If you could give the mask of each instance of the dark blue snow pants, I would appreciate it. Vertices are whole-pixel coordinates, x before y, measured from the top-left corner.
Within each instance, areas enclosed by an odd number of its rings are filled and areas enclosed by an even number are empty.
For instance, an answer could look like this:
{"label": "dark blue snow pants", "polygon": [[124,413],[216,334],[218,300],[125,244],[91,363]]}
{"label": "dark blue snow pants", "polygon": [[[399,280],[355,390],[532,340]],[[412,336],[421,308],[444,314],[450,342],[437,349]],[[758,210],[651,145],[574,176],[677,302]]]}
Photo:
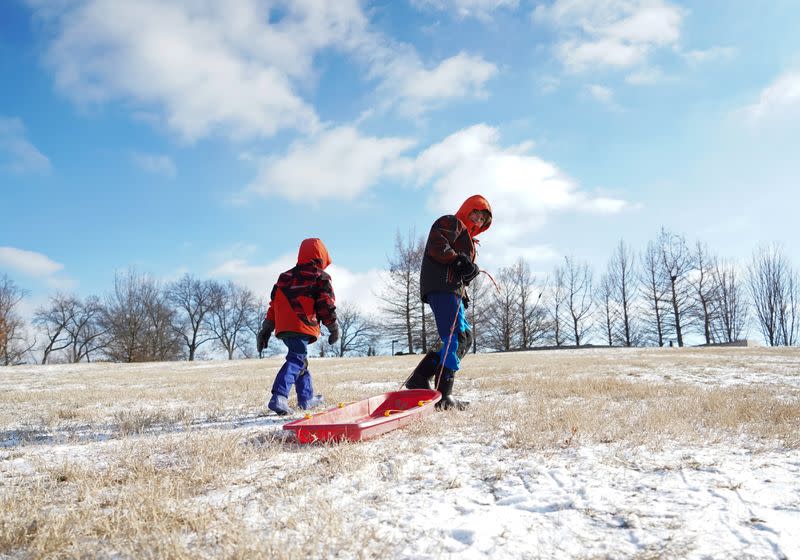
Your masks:
{"label": "dark blue snow pants", "polygon": [[305,336],[294,336],[281,339],[288,348],[285,362],[277,374],[271,392],[288,398],[292,385],[295,385],[298,403],[302,406],[313,398],[314,394],[310,371],[308,370],[307,347],[310,339]]}

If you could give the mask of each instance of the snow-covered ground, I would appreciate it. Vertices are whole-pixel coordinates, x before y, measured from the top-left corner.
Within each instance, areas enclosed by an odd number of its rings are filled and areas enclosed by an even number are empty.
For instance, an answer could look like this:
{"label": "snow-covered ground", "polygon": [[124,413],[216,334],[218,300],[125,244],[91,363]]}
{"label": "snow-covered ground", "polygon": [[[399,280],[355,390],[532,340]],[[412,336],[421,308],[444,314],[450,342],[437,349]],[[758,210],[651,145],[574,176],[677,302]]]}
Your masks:
{"label": "snow-covered ground", "polygon": [[[281,428],[286,419],[263,413],[262,397],[280,360],[221,363],[19,367],[0,371],[0,404],[19,410],[0,425],[0,511],[6,515],[31,515],[40,524],[44,513],[20,503],[67,463],[103,476],[131,453],[161,468],[165,476],[193,454],[179,451],[194,438],[219,435],[247,453],[246,458],[202,479],[206,482],[184,498],[169,497],[177,507],[224,516],[225,524],[213,540],[181,525],[181,545],[186,557],[235,557],[234,550],[246,557],[429,558],[800,558],[800,451],[796,442],[744,428],[718,431],[704,440],[581,437],[591,426],[577,425],[550,443],[520,444],[508,435],[527,426],[519,400],[529,391],[544,391],[543,379],[602,377],[649,385],[715,388],[742,387],[770,391],[793,406],[800,402],[800,351],[759,349],[533,351],[529,353],[468,356],[459,388],[472,405],[466,413],[439,413],[373,440],[352,444],[299,446]],[[34,394],[56,385],[81,392],[96,382],[152,391],[136,410],[176,409],[193,398],[179,376],[196,375],[191,384],[203,383],[205,372],[211,370],[254,398],[238,409],[220,392],[217,412],[174,420],[169,414],[128,434],[118,431],[119,409],[88,420],[36,423]],[[311,361],[318,387],[341,399],[394,390],[413,364],[414,357]],[[185,557],[141,543],[129,549],[118,544],[121,537],[110,532],[106,538],[76,538],[61,555]],[[36,557],[36,535],[26,542],[0,529],[0,557]],[[54,493],[48,515],[80,507],[74,492]],[[105,488],[107,504],[97,516],[125,515],[108,495],[116,490]],[[779,420],[800,428],[795,408],[786,408]],[[70,392],[67,401],[83,409],[89,407]],[[555,394],[546,398],[558,401],[585,397]],[[159,396],[158,385],[175,387]],[[188,460],[187,471],[202,468]]]}

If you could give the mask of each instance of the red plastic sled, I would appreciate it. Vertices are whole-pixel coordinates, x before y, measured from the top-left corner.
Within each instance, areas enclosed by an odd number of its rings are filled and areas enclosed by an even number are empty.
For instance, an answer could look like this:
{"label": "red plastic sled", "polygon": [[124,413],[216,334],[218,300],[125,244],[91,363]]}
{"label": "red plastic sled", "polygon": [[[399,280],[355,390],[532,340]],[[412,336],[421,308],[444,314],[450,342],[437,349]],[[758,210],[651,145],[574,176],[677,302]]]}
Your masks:
{"label": "red plastic sled", "polygon": [[436,403],[442,398],[438,391],[425,389],[414,389],[391,392],[350,403],[342,403],[325,411],[285,424],[283,429],[294,431],[298,441],[302,443],[349,440],[359,441],[374,437],[403,426],[432,412]]}

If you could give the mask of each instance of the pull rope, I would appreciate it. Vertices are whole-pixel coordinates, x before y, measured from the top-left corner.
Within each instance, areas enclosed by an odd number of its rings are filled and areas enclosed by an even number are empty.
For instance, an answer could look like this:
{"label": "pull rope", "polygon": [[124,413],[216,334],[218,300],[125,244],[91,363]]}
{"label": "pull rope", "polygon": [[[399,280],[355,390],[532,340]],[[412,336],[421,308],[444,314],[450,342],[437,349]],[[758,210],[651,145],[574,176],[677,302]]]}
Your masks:
{"label": "pull rope", "polygon": [[444,367],[444,363],[450,347],[456,327],[463,297],[463,293],[465,288],[462,284],[460,291],[456,294],[457,300],[456,310],[445,349],[443,354],[438,372],[436,376],[436,382],[433,388],[438,391]]}
{"label": "pull rope", "polygon": [[487,275],[493,284],[498,293],[500,293],[500,289],[497,283],[489,272],[485,271],[487,270],[480,269],[479,273],[483,273]]}
{"label": "pull rope", "polygon": [[[388,409],[383,412],[383,416],[388,417],[395,413],[399,413],[406,412],[414,408],[408,408],[406,409]],[[421,407],[430,402],[431,402],[431,398],[427,400],[421,400],[417,402],[417,407]]]}

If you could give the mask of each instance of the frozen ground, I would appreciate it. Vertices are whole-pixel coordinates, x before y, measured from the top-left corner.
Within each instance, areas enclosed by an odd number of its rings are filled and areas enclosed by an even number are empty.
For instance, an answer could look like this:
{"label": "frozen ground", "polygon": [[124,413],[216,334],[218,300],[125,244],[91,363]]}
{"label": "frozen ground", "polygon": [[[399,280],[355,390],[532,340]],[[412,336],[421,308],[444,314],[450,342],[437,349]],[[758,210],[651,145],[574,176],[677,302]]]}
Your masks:
{"label": "frozen ground", "polygon": [[[199,433],[221,432],[246,445],[270,450],[228,477],[224,486],[209,487],[191,498],[192,506],[230,511],[249,539],[305,543],[308,557],[375,558],[800,558],[800,452],[797,447],[744,432],[693,443],[656,441],[643,445],[620,441],[582,441],[578,435],[565,433],[561,444],[536,448],[510,444],[502,421],[488,429],[481,415],[503,416],[510,392],[492,392],[476,381],[489,367],[530,374],[573,359],[596,365],[601,373],[652,384],[685,383],[706,386],[739,385],[773,387],[789,401],[798,402],[800,351],[735,350],[686,352],[679,361],[659,352],[599,350],[470,357],[474,370],[465,369],[461,394],[474,402],[469,413],[439,413],[415,425],[359,444],[298,446],[281,429],[284,421],[257,408],[144,426],[134,434],[120,434],[112,422],[84,422],[84,426],[39,426],[24,414],[0,427],[0,491],[8,507],[25,496],[20,490],[42,478],[45,464],[92,464],[99,470],[119,449],[142,445],[165,449]],[[86,372],[125,374],[121,365],[24,367],[0,370],[0,397],[23,410],[25,396],[58,383],[80,389]],[[396,372],[412,365],[412,357],[401,362],[388,359],[342,361],[320,360],[317,376],[330,375],[330,391],[374,394],[398,388]],[[134,378],[149,368],[181,373],[253,367],[251,362],[126,366]],[[349,541],[324,535],[325,515],[354,537]],[[26,547],[0,549],[0,557],[26,558]],[[83,551],[93,556],[115,556],[96,542]],[[214,557],[214,550],[197,545],[197,557]],[[154,408],[172,406],[167,399],[141,403]],[[158,383],[158,376],[130,383],[134,386]],[[265,368],[261,388],[267,386],[274,368]],[[358,372],[360,365],[371,370],[368,380]],[[283,489],[279,503],[274,503],[275,488]]]}

